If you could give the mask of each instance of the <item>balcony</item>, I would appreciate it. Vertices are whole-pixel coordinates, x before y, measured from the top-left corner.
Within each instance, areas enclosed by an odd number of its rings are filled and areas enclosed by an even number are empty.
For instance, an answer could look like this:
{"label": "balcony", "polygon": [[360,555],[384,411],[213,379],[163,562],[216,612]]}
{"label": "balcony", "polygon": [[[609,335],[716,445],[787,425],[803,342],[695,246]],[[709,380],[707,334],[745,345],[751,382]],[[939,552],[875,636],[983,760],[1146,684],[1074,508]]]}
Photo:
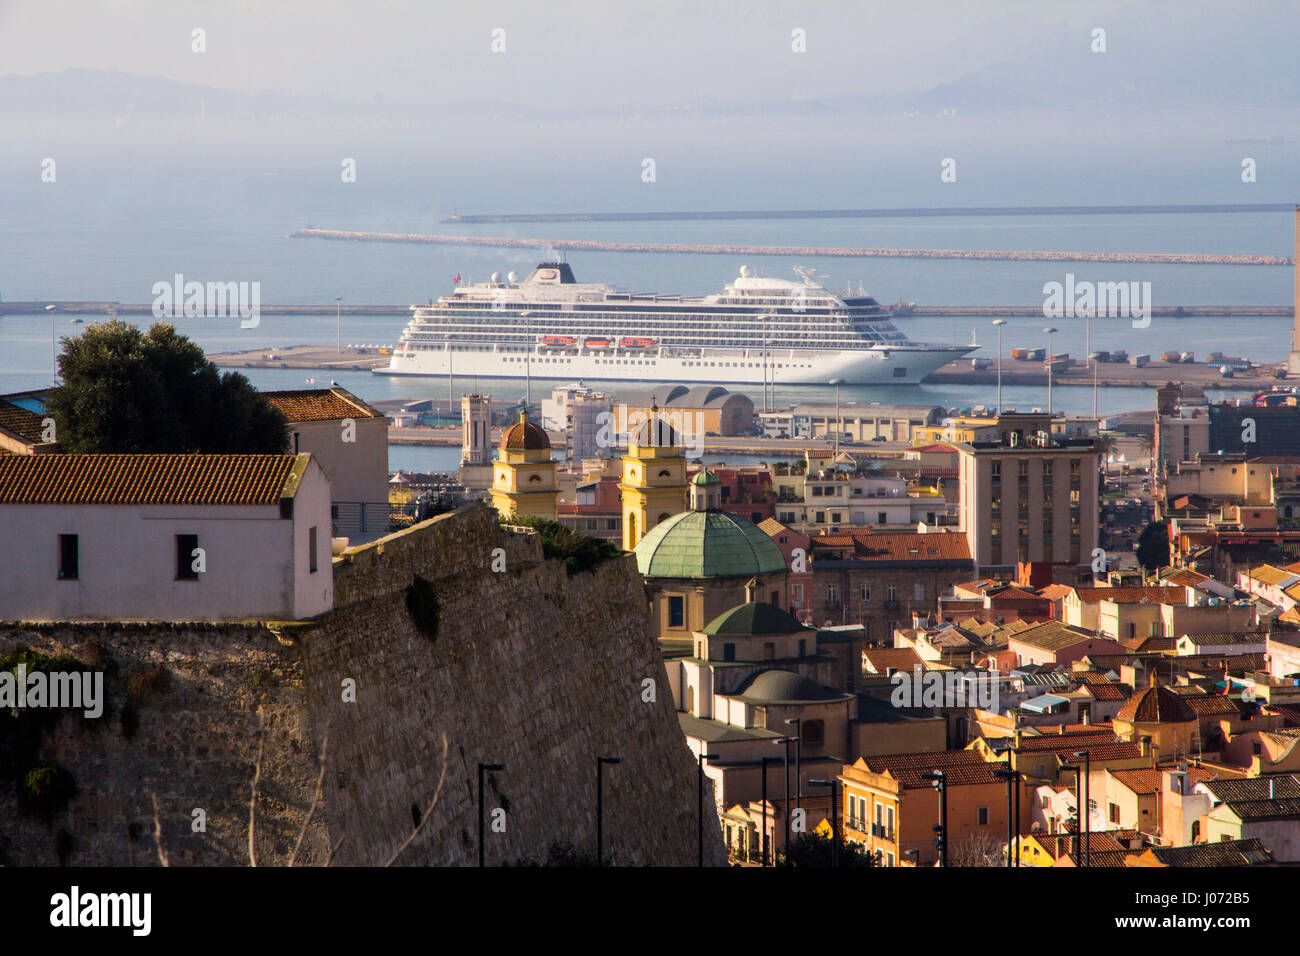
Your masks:
{"label": "balcony", "polygon": [[895,833],[894,829],[883,824],[873,823],[870,831],[873,836],[893,843],[895,839]]}
{"label": "balcony", "polygon": [[899,601],[895,598],[886,598],[883,602],[883,608],[887,611],[899,609]]}
{"label": "balcony", "polygon": [[841,603],[837,600],[827,600],[824,604],[824,609],[828,611],[833,611],[841,609]]}

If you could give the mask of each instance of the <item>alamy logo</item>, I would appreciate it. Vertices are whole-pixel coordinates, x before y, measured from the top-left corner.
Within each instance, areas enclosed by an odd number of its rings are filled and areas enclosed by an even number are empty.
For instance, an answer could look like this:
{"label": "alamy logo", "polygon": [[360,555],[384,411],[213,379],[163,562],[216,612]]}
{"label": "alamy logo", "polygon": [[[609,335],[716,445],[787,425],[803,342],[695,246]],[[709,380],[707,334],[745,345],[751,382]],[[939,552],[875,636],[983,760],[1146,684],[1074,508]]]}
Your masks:
{"label": "alamy logo", "polygon": [[891,696],[891,703],[895,708],[932,707],[970,707],[998,713],[999,683],[997,671],[923,671],[920,665],[915,665],[912,672],[898,671],[889,678],[894,686]]}
{"label": "alamy logo", "polygon": [[27,671],[26,663],[19,663],[13,671],[0,671],[0,709],[17,710],[32,708],[60,708],[81,709],[85,718],[99,718],[103,712],[103,671],[59,672]]}
{"label": "alamy logo", "polygon": [[68,893],[57,893],[51,896],[50,925],[54,927],[131,927],[134,936],[148,936],[151,931],[151,893],[82,893],[77,885],[73,885]]}
{"label": "alamy logo", "polygon": [[164,281],[156,282],[152,288],[153,299],[152,312],[157,319],[194,318],[221,318],[239,316],[241,328],[256,328],[260,323],[260,281],[235,281],[202,283],[195,281],[186,282],[182,274],[177,273],[170,284]]}
{"label": "alamy logo", "polygon": [[[641,410],[630,410],[626,404],[620,404],[618,413],[611,411],[602,411],[595,416],[598,427],[596,442],[600,448],[612,448],[618,446],[620,438],[625,440],[651,417]],[[684,411],[659,411],[657,415],[660,422],[670,427],[675,435],[678,445],[686,450],[687,457],[698,458],[703,454],[705,433],[703,422],[703,413]],[[626,431],[621,437],[617,431],[617,423],[620,418],[626,423]]]}
{"label": "alamy logo", "polygon": [[1067,273],[1065,283],[1047,282],[1042,289],[1045,298],[1042,315],[1050,319],[1072,318],[1088,316],[1132,319],[1133,328],[1147,328],[1151,323],[1151,285],[1150,281],[1110,282],[1076,281],[1073,273]]}

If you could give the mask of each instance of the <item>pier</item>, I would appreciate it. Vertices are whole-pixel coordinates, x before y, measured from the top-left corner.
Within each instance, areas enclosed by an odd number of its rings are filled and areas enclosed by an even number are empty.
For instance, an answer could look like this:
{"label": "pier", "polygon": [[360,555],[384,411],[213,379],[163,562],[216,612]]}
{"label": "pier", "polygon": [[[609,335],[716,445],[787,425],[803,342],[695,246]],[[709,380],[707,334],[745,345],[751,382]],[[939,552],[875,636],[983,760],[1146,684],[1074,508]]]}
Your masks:
{"label": "pier", "polygon": [[721,244],[634,243],[588,240],[450,235],[381,233],[304,228],[291,234],[291,238],[310,238],[343,241],[457,245],[566,251],[617,252],[647,254],[735,255],[813,258],[822,257],[867,259],[880,258],[992,260],[997,261],[1041,261],[1115,263],[1218,265],[1292,266],[1293,258],[1277,256],[1181,253],[1137,253],[996,250],[912,249]]}
{"label": "pier", "polygon": [[454,214],[441,220],[445,223],[469,224],[652,221],[688,221],[946,217],[969,216],[1118,215],[1220,213],[1258,213],[1291,212],[1294,206],[1284,203],[1240,203],[1234,204],[1133,205],[920,207],[826,210],[756,210],[580,213],[504,214]]}

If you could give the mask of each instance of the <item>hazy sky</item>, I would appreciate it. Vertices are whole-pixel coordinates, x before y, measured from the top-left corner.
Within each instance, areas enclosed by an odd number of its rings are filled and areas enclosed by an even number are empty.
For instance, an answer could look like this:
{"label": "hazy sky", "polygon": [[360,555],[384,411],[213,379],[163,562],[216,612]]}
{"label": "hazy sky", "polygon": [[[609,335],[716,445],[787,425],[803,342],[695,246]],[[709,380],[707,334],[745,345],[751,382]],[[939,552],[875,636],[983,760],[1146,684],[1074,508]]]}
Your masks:
{"label": "hazy sky", "polygon": [[[1089,31],[1129,4],[1118,0],[1061,3],[1038,0],[865,2],[861,0],[733,1],[681,0],[636,4],[619,0],[548,0],[544,2],[449,2],[438,0],[0,0],[0,72],[30,74],[74,67],[120,70],[233,90],[323,95],[357,101],[459,102],[498,98],[536,105],[577,100],[586,106],[669,105],[701,97],[729,100],[783,99],[888,90],[923,90],[1073,33],[1086,45]],[[791,52],[791,31],[806,30],[807,53]],[[191,51],[191,30],[206,29],[206,53]],[[494,28],[505,29],[505,54],[490,50]]]}

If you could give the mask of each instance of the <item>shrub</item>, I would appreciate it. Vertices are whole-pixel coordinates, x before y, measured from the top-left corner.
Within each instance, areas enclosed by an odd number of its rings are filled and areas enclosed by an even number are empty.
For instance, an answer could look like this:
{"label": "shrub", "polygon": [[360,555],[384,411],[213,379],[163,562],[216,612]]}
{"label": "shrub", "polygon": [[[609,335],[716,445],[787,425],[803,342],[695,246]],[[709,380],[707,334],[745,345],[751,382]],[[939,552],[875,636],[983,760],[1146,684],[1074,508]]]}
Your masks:
{"label": "shrub", "polygon": [[564,560],[567,574],[571,576],[588,570],[609,559],[621,555],[622,551],[609,541],[580,534],[555,521],[533,517],[503,516],[501,520],[502,524],[533,528],[541,539],[545,558]]}
{"label": "shrub", "polygon": [[23,810],[49,822],[55,814],[64,809],[69,801],[76,796],[77,790],[74,778],[67,769],[56,765],[43,765],[30,770],[23,779],[19,789],[19,805]]}

